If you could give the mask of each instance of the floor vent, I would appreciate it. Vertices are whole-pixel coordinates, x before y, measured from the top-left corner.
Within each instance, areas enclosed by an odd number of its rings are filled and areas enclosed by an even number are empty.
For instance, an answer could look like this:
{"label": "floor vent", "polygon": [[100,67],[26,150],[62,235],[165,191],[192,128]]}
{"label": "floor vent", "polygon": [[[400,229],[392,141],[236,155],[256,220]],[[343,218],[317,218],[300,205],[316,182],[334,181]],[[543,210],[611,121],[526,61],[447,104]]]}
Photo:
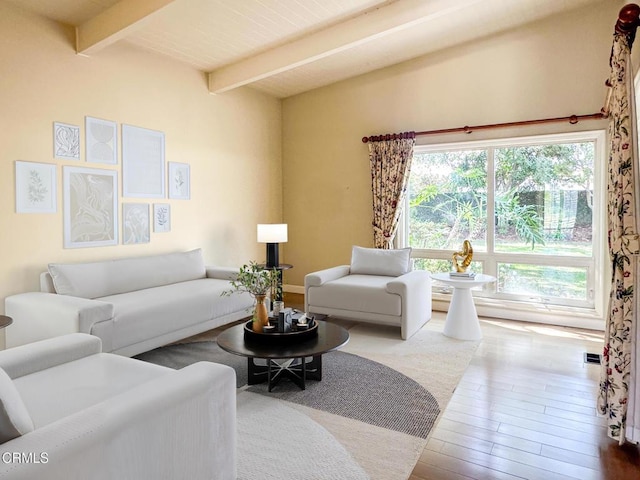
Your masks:
{"label": "floor vent", "polygon": [[593,353],[589,353],[585,352],[584,357],[584,363],[591,364],[601,364],[601,355],[599,354]]}

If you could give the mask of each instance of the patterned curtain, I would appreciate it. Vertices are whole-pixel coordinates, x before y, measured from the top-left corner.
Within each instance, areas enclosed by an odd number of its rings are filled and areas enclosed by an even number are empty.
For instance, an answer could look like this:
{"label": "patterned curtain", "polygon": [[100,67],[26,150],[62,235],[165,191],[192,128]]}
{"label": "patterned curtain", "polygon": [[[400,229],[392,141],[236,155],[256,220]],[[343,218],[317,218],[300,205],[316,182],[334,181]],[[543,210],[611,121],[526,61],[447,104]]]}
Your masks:
{"label": "patterned curtain", "polygon": [[373,204],[373,222],[374,248],[390,249],[396,232],[409,176],[415,141],[415,136],[412,132],[407,134],[390,135],[384,140],[369,142],[369,153],[372,182]]}
{"label": "patterned curtain", "polygon": [[636,402],[640,402],[634,394],[636,373],[635,365],[637,308],[635,285],[639,277],[638,272],[640,245],[638,231],[640,209],[636,195],[639,190],[639,182],[633,84],[630,60],[630,41],[626,35],[615,33],[610,62],[612,70],[610,81],[611,91],[609,134],[610,145],[609,174],[607,190],[608,204],[608,237],[612,270],[612,285],[609,303],[609,314],[605,330],[605,343],[598,401],[598,411],[608,417],[608,435],[621,444],[638,433],[638,415],[635,420],[636,425],[629,424],[630,414],[637,409]]}

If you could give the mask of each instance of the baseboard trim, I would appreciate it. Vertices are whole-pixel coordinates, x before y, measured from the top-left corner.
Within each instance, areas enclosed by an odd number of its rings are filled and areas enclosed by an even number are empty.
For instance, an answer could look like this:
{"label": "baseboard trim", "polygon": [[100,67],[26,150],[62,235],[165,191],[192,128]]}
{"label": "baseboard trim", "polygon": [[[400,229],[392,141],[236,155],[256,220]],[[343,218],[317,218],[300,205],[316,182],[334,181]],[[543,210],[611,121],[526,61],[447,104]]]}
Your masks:
{"label": "baseboard trim", "polygon": [[283,291],[287,293],[292,293],[304,295],[305,291],[304,286],[285,284],[283,286]]}

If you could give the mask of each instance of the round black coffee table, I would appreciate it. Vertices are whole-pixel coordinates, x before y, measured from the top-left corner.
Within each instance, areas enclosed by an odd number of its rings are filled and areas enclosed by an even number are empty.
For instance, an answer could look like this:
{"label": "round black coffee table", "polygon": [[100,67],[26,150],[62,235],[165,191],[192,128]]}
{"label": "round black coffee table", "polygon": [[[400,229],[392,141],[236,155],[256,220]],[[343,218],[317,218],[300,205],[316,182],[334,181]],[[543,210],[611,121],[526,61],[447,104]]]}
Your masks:
{"label": "round black coffee table", "polygon": [[10,317],[4,315],[0,315],[0,329],[4,328],[12,324],[13,323],[13,319]]}
{"label": "round black coffee table", "polygon": [[[340,348],[349,341],[349,333],[344,327],[318,320],[318,332],[317,336],[298,343],[289,343],[283,344],[276,341],[270,342],[268,338],[257,341],[245,337],[244,328],[244,323],[231,327],[220,334],[217,338],[218,345],[224,350],[233,354],[247,357],[248,363],[248,383],[251,385],[267,381],[269,393],[276,386],[283,377],[289,378],[302,389],[306,388],[306,379],[321,381],[322,377],[322,354]],[[255,358],[267,360],[264,365],[255,363]],[[311,361],[307,361],[307,357],[311,357]]]}

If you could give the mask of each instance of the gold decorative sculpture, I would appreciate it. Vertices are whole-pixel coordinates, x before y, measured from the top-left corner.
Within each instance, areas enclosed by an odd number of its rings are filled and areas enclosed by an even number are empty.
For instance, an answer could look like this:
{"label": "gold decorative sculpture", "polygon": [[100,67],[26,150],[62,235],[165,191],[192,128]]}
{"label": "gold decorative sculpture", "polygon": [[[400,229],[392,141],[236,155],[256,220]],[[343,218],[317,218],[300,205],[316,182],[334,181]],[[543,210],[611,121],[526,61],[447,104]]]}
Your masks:
{"label": "gold decorative sculpture", "polygon": [[[469,240],[464,240],[463,245],[463,250],[459,252],[454,252],[452,258],[453,256],[453,264],[457,272],[462,273],[466,272],[467,268],[471,264],[473,257],[473,249]],[[459,259],[461,261],[459,264]]]}

